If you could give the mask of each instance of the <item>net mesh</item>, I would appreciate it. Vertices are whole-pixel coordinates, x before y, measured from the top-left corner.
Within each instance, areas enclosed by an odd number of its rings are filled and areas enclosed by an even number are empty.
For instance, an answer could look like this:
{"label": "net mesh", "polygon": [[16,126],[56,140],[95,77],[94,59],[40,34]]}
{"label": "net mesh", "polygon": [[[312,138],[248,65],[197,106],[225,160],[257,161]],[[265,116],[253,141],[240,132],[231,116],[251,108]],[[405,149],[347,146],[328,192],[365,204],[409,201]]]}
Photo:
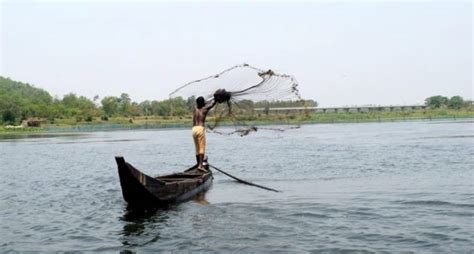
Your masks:
{"label": "net mesh", "polygon": [[[297,80],[291,75],[277,73],[271,70],[264,70],[245,64],[241,64],[232,67],[214,75],[187,83],[171,93],[169,98],[193,99],[201,95],[208,101],[214,99],[214,94],[220,89],[224,89],[231,98],[224,102],[216,104],[207,120],[207,129],[217,133],[230,135],[235,133],[243,136],[260,129],[279,131],[283,131],[287,129],[298,128],[300,121],[307,114],[306,104],[299,92]],[[278,123],[278,126],[269,127],[264,123]],[[234,128],[222,128],[229,125]]]}

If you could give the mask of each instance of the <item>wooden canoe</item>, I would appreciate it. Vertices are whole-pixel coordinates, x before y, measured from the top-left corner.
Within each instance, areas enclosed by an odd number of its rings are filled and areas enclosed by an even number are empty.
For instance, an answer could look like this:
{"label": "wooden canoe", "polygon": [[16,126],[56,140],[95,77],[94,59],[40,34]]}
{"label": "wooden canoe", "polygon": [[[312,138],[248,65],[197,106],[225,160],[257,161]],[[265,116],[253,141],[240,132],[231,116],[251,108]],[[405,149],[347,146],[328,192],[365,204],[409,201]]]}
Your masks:
{"label": "wooden canoe", "polygon": [[124,157],[118,156],[115,159],[117,163],[123,197],[128,204],[132,206],[149,207],[160,207],[189,200],[198,194],[209,189],[212,184],[213,178],[211,171],[205,172],[200,171],[194,166],[180,173],[177,173],[155,177],[151,177],[143,173],[125,161]]}

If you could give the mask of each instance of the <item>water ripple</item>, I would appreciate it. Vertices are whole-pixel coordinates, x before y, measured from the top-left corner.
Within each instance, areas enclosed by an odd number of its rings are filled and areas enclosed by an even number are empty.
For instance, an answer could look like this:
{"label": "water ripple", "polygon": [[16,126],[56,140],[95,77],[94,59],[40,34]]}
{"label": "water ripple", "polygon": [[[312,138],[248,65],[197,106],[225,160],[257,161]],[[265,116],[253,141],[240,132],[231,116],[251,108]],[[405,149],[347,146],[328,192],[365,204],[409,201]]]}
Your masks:
{"label": "water ripple", "polygon": [[474,207],[473,166],[472,124],[433,124],[404,122],[397,123],[314,125],[303,126],[300,130],[281,133],[278,138],[265,132],[260,132],[249,138],[208,136],[210,161],[220,168],[249,181],[283,190],[280,194],[236,183],[216,173],[213,187],[204,197],[208,202],[190,202],[161,209],[143,211],[130,209],[123,200],[113,155],[122,154],[135,166],[152,175],[162,174],[181,170],[194,163],[193,146],[188,130],[155,131],[126,131],[95,133],[79,136],[52,136],[35,139],[1,140],[0,155],[0,232],[0,252],[63,252],[115,252],[126,251],[147,252],[170,252],[317,253],[417,253],[421,252],[464,253],[472,252],[474,233]]}

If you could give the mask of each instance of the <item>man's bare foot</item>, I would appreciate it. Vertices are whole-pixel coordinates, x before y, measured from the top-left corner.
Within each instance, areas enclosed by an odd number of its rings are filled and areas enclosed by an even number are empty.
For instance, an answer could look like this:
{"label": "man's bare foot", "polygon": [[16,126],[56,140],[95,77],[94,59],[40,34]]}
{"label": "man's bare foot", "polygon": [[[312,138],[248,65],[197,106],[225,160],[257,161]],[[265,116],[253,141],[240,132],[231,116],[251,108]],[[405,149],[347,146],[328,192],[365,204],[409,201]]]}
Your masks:
{"label": "man's bare foot", "polygon": [[207,170],[201,167],[199,167],[196,169],[203,172],[207,172]]}

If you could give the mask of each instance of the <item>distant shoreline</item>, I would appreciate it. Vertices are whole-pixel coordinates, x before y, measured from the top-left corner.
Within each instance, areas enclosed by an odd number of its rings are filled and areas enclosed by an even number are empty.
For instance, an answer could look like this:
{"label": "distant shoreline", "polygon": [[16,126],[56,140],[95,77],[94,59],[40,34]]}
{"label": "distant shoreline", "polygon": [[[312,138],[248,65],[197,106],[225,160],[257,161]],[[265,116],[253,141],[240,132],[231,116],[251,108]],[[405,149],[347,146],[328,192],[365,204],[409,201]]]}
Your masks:
{"label": "distant shoreline", "polygon": [[[28,127],[20,129],[12,129],[0,128],[0,135],[19,135],[24,134],[28,135],[35,134],[73,133],[97,132],[112,131],[135,130],[175,130],[191,128],[191,121],[189,124],[181,122],[182,123],[133,123],[123,124],[119,123],[105,124],[98,123],[88,124],[81,124],[61,126],[57,126],[47,125],[43,127]],[[432,117],[417,117],[393,118],[353,119],[349,120],[345,119],[315,120],[307,120],[299,122],[262,121],[255,123],[255,126],[301,125],[326,124],[342,124],[365,123],[376,123],[399,122],[445,122],[450,120],[454,123],[470,122],[474,123],[474,114],[473,116],[457,117],[458,116]],[[233,126],[231,123],[222,123],[221,126],[225,128]]]}

